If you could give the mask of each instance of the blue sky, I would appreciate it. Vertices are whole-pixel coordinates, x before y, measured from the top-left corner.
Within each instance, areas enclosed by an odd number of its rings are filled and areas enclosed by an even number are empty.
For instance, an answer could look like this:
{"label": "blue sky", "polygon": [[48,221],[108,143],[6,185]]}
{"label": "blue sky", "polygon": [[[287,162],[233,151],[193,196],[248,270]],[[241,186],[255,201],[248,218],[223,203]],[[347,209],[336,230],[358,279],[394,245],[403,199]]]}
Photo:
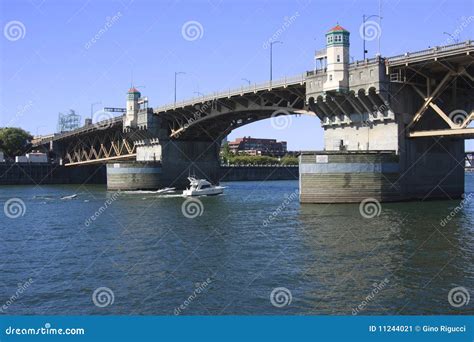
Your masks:
{"label": "blue sky", "polygon": [[[245,85],[243,78],[259,83],[269,79],[269,50],[263,46],[289,18],[294,17],[291,23],[278,37],[284,44],[274,45],[274,79],[300,74],[313,68],[314,50],[324,47],[324,33],[338,22],[351,32],[351,57],[362,59],[362,42],[359,31],[363,14],[378,14],[379,1],[312,1],[308,0],[286,1],[217,1],[190,1],[104,0],[100,1],[74,0],[0,0],[0,23],[3,30],[10,21],[19,21],[24,26],[23,39],[9,40],[4,33],[0,38],[0,126],[20,126],[35,134],[46,134],[56,130],[58,113],[74,109],[84,118],[90,115],[90,104],[101,100],[103,106],[124,107],[133,71],[133,80],[154,107],[173,102],[174,71],[185,71],[178,79],[178,100],[196,96],[195,92],[209,93]],[[474,20],[465,20],[474,14],[474,0],[431,1],[387,0],[382,2],[381,50],[383,57],[424,49],[430,46],[445,44],[448,38],[444,31],[454,34],[461,41],[474,38]],[[246,135],[287,140],[290,150],[318,149],[322,147],[322,131],[318,118],[303,116],[294,117],[289,128],[282,130],[274,129],[267,120],[240,128],[232,133],[229,138]],[[194,40],[186,40],[182,33],[183,24],[196,20],[202,27],[201,36]],[[367,43],[370,57],[376,53],[377,46],[376,40]],[[108,22],[109,26],[105,32],[99,32]],[[474,145],[469,141],[468,148],[473,149]],[[99,40],[91,41],[98,34]]]}

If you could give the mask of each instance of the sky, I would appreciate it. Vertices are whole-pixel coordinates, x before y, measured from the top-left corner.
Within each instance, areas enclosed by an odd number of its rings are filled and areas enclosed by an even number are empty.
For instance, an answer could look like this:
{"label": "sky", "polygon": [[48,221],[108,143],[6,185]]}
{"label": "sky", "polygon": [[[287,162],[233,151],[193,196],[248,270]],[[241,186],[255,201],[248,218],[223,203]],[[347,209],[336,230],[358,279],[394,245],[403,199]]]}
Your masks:
{"label": "sky", "polygon": [[[448,32],[460,41],[474,39],[474,0],[398,0],[332,1],[300,0],[290,1],[268,0],[225,1],[221,0],[191,1],[109,0],[0,0],[0,23],[3,34],[0,38],[0,126],[22,127],[35,135],[55,132],[59,112],[66,113],[73,108],[84,119],[91,116],[91,104],[95,103],[94,112],[103,107],[125,107],[126,93],[132,82],[149,100],[149,104],[154,107],[174,102],[174,71],[186,73],[178,75],[177,90],[178,100],[244,85],[265,82],[269,79],[269,39],[276,38],[284,43],[273,47],[273,79],[302,74],[314,66],[314,51],[324,47],[324,33],[338,23],[351,32],[350,55],[356,60],[362,59],[362,39],[359,33],[363,15],[379,14],[379,4],[382,16],[380,38],[382,56],[389,56],[449,43]],[[266,120],[245,126],[232,132],[228,139],[245,136],[286,140],[290,150],[313,150],[323,148],[323,131],[317,118],[303,115],[293,118],[286,129],[277,129]],[[368,58],[377,54],[377,40],[367,42]],[[474,150],[473,140],[467,142],[467,149]]]}

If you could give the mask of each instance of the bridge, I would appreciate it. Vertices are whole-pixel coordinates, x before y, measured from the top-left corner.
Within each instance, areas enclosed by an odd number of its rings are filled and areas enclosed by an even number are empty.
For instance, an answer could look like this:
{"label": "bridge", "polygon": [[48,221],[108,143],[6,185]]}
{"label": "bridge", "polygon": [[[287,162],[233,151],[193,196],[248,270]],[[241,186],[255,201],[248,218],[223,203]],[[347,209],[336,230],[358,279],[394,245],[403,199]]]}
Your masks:
{"label": "bridge", "polygon": [[[127,93],[127,107],[124,115],[61,134],[39,137],[34,142],[34,147],[46,149],[69,166],[107,162],[108,188],[113,189],[141,189],[165,186],[184,187],[189,171],[215,181],[218,173],[220,142],[234,129],[266,118],[302,114],[313,115],[319,118],[324,129],[325,150],[315,158],[302,155],[300,167],[300,197],[303,202],[321,202],[334,201],[323,192],[343,174],[362,173],[356,166],[365,160],[370,160],[364,169],[379,170],[366,179],[356,181],[353,196],[340,195],[341,201],[358,201],[363,196],[370,196],[384,200],[396,200],[425,196],[428,187],[441,187],[443,191],[434,191],[430,197],[459,197],[463,191],[460,187],[460,172],[448,158],[453,158],[459,165],[464,159],[464,139],[474,138],[474,128],[468,127],[474,118],[473,94],[474,76],[474,43],[470,41],[438,47],[386,58],[378,57],[349,63],[349,32],[337,25],[326,34],[327,44],[326,49],[317,51],[314,56],[321,66],[297,76],[223,91],[154,108],[148,107],[148,99],[134,88]],[[429,156],[446,167],[433,173],[426,164],[415,169],[409,165]],[[446,180],[439,177],[448,170],[452,176],[452,183],[442,187]],[[376,177],[376,189],[369,190],[368,181]],[[421,179],[424,172],[430,172],[430,181]],[[357,195],[357,187],[368,190]],[[390,154],[387,162],[378,162]],[[329,177],[327,182],[320,182],[325,176]],[[383,173],[386,168],[394,172]]]}

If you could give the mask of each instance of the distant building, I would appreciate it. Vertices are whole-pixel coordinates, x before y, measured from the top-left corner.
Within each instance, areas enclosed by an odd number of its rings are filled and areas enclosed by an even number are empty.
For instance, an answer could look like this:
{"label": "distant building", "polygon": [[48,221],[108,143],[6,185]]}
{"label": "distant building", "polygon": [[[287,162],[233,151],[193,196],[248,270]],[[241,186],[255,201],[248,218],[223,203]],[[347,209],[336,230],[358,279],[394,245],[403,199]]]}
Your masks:
{"label": "distant building", "polygon": [[15,162],[18,163],[47,163],[48,159],[47,154],[38,152],[32,152],[30,153],[29,153],[24,156],[16,156],[15,158]]}
{"label": "distant building", "polygon": [[287,154],[287,141],[278,141],[274,139],[269,139],[253,138],[249,136],[249,137],[238,138],[234,141],[228,143],[230,151],[235,154],[244,153],[250,155],[260,155],[281,157]]}

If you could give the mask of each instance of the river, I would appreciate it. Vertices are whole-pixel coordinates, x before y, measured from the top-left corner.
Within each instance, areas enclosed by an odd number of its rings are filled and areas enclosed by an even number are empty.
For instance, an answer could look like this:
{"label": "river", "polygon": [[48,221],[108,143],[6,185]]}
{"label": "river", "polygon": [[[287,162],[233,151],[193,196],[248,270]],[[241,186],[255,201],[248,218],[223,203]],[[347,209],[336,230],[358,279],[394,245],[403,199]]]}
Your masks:
{"label": "river", "polygon": [[[452,303],[448,295],[452,289],[461,288],[471,292],[474,288],[474,173],[466,174],[466,200],[390,203],[382,203],[373,219],[362,216],[358,204],[318,205],[298,204],[298,181],[228,182],[225,194],[189,202],[178,196],[158,196],[146,192],[125,193],[107,192],[104,186],[5,186],[0,188],[0,203],[8,205],[0,217],[0,265],[0,313],[14,315],[24,314],[173,315],[261,315],[293,315],[336,314],[341,315],[404,314],[474,314],[473,300],[460,306]],[[76,193],[75,199],[60,199]]]}

